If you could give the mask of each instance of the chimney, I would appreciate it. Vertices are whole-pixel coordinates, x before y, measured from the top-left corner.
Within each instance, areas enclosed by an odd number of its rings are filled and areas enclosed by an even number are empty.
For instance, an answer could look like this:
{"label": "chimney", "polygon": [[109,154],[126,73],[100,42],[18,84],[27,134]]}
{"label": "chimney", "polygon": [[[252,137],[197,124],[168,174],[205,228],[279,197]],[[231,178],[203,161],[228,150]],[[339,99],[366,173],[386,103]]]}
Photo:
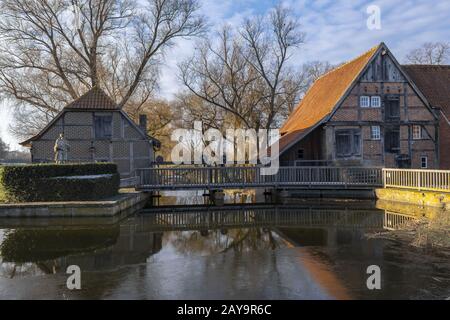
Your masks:
{"label": "chimney", "polygon": [[147,115],[143,114],[140,114],[139,117],[139,126],[146,134],[147,130]]}

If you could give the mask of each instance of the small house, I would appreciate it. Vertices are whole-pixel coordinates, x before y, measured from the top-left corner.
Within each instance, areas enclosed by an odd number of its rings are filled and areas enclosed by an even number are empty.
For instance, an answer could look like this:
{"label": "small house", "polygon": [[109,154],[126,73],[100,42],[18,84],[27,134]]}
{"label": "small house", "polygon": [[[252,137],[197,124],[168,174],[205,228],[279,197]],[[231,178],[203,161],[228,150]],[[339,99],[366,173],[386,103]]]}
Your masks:
{"label": "small house", "polygon": [[122,178],[132,177],[135,169],[149,167],[155,159],[155,151],[159,146],[159,141],[147,135],[145,116],[141,116],[139,125],[134,122],[121,108],[99,88],[94,88],[63,108],[55,118],[36,135],[20,144],[30,148],[32,162],[37,163],[54,162],[54,147],[55,141],[62,132],[69,145],[68,162],[111,162],[116,163]]}

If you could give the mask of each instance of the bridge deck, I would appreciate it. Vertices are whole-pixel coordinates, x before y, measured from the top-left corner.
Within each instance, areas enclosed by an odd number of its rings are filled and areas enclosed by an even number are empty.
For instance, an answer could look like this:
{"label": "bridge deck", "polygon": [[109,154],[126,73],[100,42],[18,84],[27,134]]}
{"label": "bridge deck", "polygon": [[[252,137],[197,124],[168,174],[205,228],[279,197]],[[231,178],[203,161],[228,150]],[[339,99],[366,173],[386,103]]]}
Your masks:
{"label": "bridge deck", "polygon": [[184,166],[181,167],[160,167],[141,169],[136,169],[137,181],[136,189],[141,190],[172,190],[195,189],[228,189],[251,188],[269,188],[298,189],[302,188],[317,189],[371,189],[382,186],[382,168],[352,167],[280,167],[277,174],[271,175],[262,175],[262,167],[256,166],[226,167],[206,167]]}

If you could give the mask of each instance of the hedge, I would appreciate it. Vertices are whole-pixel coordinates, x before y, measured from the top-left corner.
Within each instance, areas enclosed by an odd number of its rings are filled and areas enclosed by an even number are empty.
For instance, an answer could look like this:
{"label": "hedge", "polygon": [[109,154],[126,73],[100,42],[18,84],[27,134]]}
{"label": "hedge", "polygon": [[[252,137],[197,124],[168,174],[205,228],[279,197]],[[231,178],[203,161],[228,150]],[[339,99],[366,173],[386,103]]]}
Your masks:
{"label": "hedge", "polygon": [[[0,167],[0,191],[2,189],[7,202],[63,201],[92,200],[96,200],[112,196],[118,193],[120,182],[120,177],[117,170],[117,165],[110,163],[91,163],[87,164],[42,164],[10,166]],[[97,176],[88,178],[81,176]]]}

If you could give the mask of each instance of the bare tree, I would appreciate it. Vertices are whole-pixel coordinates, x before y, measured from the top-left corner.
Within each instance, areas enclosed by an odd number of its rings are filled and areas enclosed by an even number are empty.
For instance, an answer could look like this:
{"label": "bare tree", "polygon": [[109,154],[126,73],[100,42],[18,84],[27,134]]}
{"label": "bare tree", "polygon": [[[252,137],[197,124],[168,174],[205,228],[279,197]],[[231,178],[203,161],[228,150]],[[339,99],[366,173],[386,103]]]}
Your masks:
{"label": "bare tree", "polygon": [[333,69],[336,66],[331,65],[328,61],[313,61],[305,63],[302,67],[302,72],[306,78],[307,84],[308,87],[316,80],[324,74]]}
{"label": "bare tree", "polygon": [[287,87],[283,85],[286,81],[293,81],[292,73],[292,69],[288,68],[287,63],[291,55],[291,49],[299,46],[304,40],[304,34],[299,31],[300,28],[298,20],[291,16],[288,8],[278,5],[269,15],[269,26],[267,27],[266,19],[262,17],[251,18],[247,19],[241,32],[242,37],[246,44],[246,58],[259,74],[262,80],[264,89],[263,100],[258,104],[261,113],[265,116],[264,123],[256,124],[268,128],[272,127],[275,123],[277,119],[277,115],[288,105],[286,98],[292,96],[292,93],[284,91]]}
{"label": "bare tree", "polygon": [[450,42],[427,42],[420,47],[409,52],[406,57],[406,62],[412,64],[423,64],[440,65],[445,64],[450,62]]}
{"label": "bare tree", "polygon": [[153,99],[145,103],[141,108],[140,113],[142,114],[146,114],[148,119],[147,128],[147,133],[153,137],[157,138],[161,143],[161,147],[159,151],[166,159],[169,154],[174,143],[170,139],[174,122],[176,123],[180,116],[180,114],[176,112],[176,108],[169,102],[161,99],[157,100]]}
{"label": "bare tree", "polygon": [[[251,67],[242,54],[242,44],[234,35],[230,27],[226,26],[222,30],[218,35],[218,43],[215,47],[210,41],[205,41],[198,47],[194,56],[190,59],[180,64],[181,78],[185,86],[192,94],[200,99],[213,109],[219,108],[222,112],[222,118],[227,114],[233,117],[235,124],[239,125],[250,126],[249,119],[257,101],[252,101],[248,99],[249,93],[253,91],[255,85],[258,79],[256,71]],[[210,115],[205,114],[206,118]]]}
{"label": "bare tree", "polygon": [[280,109],[280,117],[283,119],[287,118],[292,111],[298,106],[299,101],[303,98],[307,91],[314,82],[316,80],[321,76],[332,69],[334,68],[328,61],[312,61],[303,64],[299,70],[290,71],[292,72],[289,78],[282,83],[283,90],[285,97],[285,101],[286,107]]}
{"label": "bare tree", "polygon": [[[204,17],[198,14],[199,5],[197,0],[35,0],[3,0],[0,5],[0,94],[2,98],[9,99],[22,109],[22,113],[16,113],[17,120],[25,120],[20,115],[33,113],[36,124],[32,131],[43,125],[45,119],[53,117],[62,107],[94,86],[100,85],[113,97],[120,106],[131,104],[135,109],[139,109],[150,99],[155,88],[159,62],[166,49],[170,47],[176,38],[201,35],[205,27]],[[17,134],[27,135],[34,132],[22,132],[24,126],[19,123]]]}
{"label": "bare tree", "polygon": [[269,16],[269,24],[265,23],[262,17],[253,17],[246,20],[237,32],[229,27],[224,27],[219,35],[217,45],[212,41],[204,42],[196,51],[193,57],[180,65],[181,78],[189,93],[183,96],[187,102],[191,102],[187,111],[203,120],[207,120],[210,126],[219,127],[228,121],[237,126],[251,127],[256,129],[273,127],[287,114],[292,110],[299,98],[299,93],[303,80],[294,69],[288,66],[288,61],[291,55],[291,49],[301,44],[303,40],[303,35],[299,30],[299,23],[288,14],[288,10],[279,6],[272,11]]}

